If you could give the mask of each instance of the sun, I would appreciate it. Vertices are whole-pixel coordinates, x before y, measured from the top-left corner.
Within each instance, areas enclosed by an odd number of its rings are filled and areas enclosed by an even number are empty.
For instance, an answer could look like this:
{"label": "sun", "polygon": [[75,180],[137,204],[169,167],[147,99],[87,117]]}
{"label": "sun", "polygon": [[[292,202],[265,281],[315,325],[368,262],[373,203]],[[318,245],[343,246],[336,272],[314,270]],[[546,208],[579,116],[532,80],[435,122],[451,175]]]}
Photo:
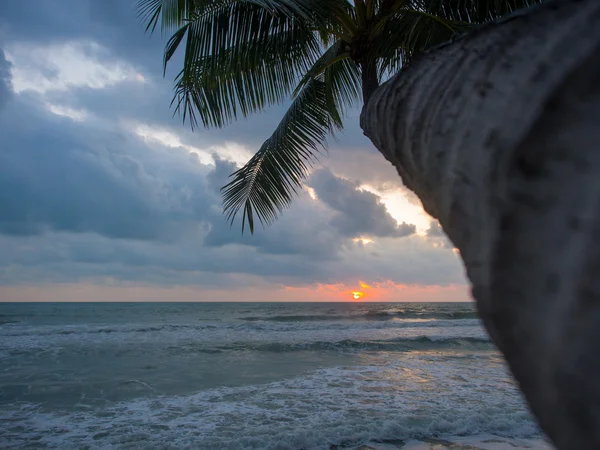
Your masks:
{"label": "sun", "polygon": [[364,293],[363,292],[353,291],[355,292],[351,292],[352,296],[356,301],[364,296]]}

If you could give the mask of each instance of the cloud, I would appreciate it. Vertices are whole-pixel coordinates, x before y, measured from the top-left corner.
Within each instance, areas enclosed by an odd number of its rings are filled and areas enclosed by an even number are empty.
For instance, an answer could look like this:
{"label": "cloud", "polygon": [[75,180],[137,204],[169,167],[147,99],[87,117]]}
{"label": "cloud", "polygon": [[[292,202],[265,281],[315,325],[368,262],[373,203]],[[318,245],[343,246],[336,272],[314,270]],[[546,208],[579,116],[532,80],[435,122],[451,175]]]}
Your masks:
{"label": "cloud", "polygon": [[378,197],[373,193],[358,189],[359,184],[336,177],[330,170],[322,169],[315,172],[311,177],[309,183],[314,190],[319,199],[336,212],[331,221],[332,225],[344,235],[353,237],[364,235],[382,237],[398,237],[407,236],[415,233],[416,229],[415,225],[404,223],[399,225],[389,213]]}
{"label": "cloud", "polygon": [[[47,0],[31,9],[26,2],[0,2],[0,37],[8,56],[0,53],[0,211],[0,284],[77,283],[164,286],[196,286],[199,290],[270,286],[283,292],[282,286],[311,286],[316,283],[337,284],[364,282],[433,285],[464,284],[464,276],[456,255],[447,248],[432,245],[431,237],[414,236],[415,223],[424,234],[429,220],[420,224],[418,203],[409,215],[406,196],[395,170],[377,153],[359,130],[356,111],[351,115],[346,132],[331,146],[330,157],[322,161],[333,170],[318,170],[309,181],[319,199],[315,200],[305,190],[273,226],[241,236],[239,221],[231,228],[223,216],[220,189],[230,173],[253,153],[275,128],[288,104],[282,104],[224,129],[191,131],[168,109],[172,94],[172,70],[162,79],[161,58],[165,38],[144,35],[131,3],[118,0]],[[355,237],[371,237],[369,241],[353,242]],[[12,96],[10,109],[1,107]]]}
{"label": "cloud", "polygon": [[64,91],[70,89],[82,87],[93,89],[100,89],[116,84],[126,82],[144,82],[144,77],[133,68],[131,64],[110,58],[110,54],[107,49],[93,41],[72,41],[59,44],[52,44],[44,46],[25,44],[17,44],[10,46],[7,55],[13,66],[12,77],[13,88],[17,94],[23,91],[34,91],[42,94],[52,91]]}
{"label": "cloud", "polygon": [[[5,112],[0,121],[0,133],[3,137],[3,150],[0,154],[0,207],[4,213],[0,216],[0,232],[15,235],[39,234],[49,230],[81,233],[90,231],[114,238],[157,239],[169,239],[202,218],[208,204],[202,196],[203,186],[198,174],[209,171],[186,153],[151,152],[137,139],[116,128],[110,129],[84,125],[23,104],[17,104],[9,113]],[[176,163],[179,158],[178,179],[165,179],[166,168]]]}
{"label": "cloud", "polygon": [[433,220],[430,222],[430,226],[426,233],[426,237],[432,242],[434,246],[450,249],[455,249],[454,245],[449,238],[442,228],[438,220]]}
{"label": "cloud", "polygon": [[0,1],[0,41],[11,41],[26,44],[42,44],[50,46],[70,41],[91,41],[101,43],[108,48],[120,59],[124,59],[147,68],[155,68],[160,74],[162,63],[161,56],[165,41],[170,36],[160,36],[160,32],[151,38],[144,31],[144,26],[137,17],[135,2],[116,0],[48,0],[37,3],[34,9],[26,2]]}
{"label": "cloud", "polygon": [[446,235],[442,228],[437,220],[433,220],[430,222],[430,226],[426,233],[427,237],[446,237]]}
{"label": "cloud", "polygon": [[11,81],[10,72],[11,64],[6,58],[3,50],[0,47],[0,112],[8,101],[12,94],[11,85]]}
{"label": "cloud", "polygon": [[205,237],[204,244],[210,247],[221,247],[229,245],[242,245],[256,248],[259,253],[286,255],[303,255],[321,260],[336,260],[345,238],[335,229],[328,225],[332,212],[313,200],[306,192],[301,192],[290,209],[286,210],[275,223],[264,229],[259,225],[252,236],[247,232],[242,236],[239,219],[232,227],[227,223],[222,212],[219,188],[227,182],[228,177],[237,167],[231,162],[217,159],[215,169],[207,178],[209,185],[213,186],[220,202],[211,210],[210,225],[210,230]]}

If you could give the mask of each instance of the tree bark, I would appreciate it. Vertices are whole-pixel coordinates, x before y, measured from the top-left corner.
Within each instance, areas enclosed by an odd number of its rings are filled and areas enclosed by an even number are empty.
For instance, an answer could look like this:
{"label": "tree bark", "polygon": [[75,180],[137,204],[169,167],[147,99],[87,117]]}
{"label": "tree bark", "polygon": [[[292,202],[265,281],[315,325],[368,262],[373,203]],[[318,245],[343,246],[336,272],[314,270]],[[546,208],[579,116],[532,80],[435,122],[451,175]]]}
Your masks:
{"label": "tree bark", "polygon": [[361,115],[361,128],[386,158],[396,167],[405,184],[421,198],[425,210],[437,218],[461,253],[482,320],[494,342],[503,353],[540,426],[560,449],[600,449],[600,0],[556,0],[489,25],[422,56],[373,92]]}
{"label": "tree bark", "polygon": [[377,88],[379,87],[379,83],[377,75],[377,68],[375,63],[371,62],[372,63],[366,62],[368,63],[361,63],[361,72],[362,90],[363,102],[367,103],[370,97]]}

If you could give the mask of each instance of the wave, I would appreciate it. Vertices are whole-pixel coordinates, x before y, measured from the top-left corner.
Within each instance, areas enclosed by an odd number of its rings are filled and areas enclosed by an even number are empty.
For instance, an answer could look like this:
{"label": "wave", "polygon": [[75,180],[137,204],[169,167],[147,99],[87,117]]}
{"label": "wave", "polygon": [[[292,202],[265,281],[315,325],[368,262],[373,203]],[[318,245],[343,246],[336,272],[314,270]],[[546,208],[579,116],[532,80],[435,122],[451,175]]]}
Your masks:
{"label": "wave", "polygon": [[263,321],[270,322],[309,322],[328,321],[345,320],[352,319],[352,316],[338,315],[278,315],[276,316],[255,316],[241,317],[240,320],[251,322]]}
{"label": "wave", "polygon": [[348,352],[375,351],[404,352],[419,350],[429,350],[459,348],[464,350],[469,349],[492,349],[491,340],[486,337],[465,337],[420,336],[412,338],[400,338],[388,340],[372,341],[358,341],[351,339],[336,341],[291,342],[286,343],[280,342],[245,342],[241,341],[223,345],[213,346],[204,345],[200,343],[169,347],[170,353],[220,353],[232,351],[245,351],[275,353],[283,353],[303,351]]}
{"label": "wave", "polygon": [[0,325],[13,324],[20,323],[20,321],[18,320],[4,319],[0,318]]}
{"label": "wave", "polygon": [[[39,405],[22,403],[5,406],[0,413],[7,426],[0,429],[0,442],[13,447],[90,448],[139,448],[149,445],[166,449],[185,448],[216,448],[228,450],[287,449],[311,448],[316,450],[349,449],[371,444],[376,448],[382,444],[402,446],[409,441],[417,439],[439,445],[441,440],[461,442],[467,447],[479,441],[492,440],[509,448],[526,448],[524,440],[540,438],[539,431],[526,409],[515,386],[505,382],[506,376],[498,367],[481,367],[485,380],[498,380],[493,389],[461,361],[446,366],[435,360],[425,361],[417,358],[393,362],[388,365],[322,369],[296,377],[266,384],[219,388],[175,396],[161,394],[95,407],[84,404],[75,410],[51,412]],[[448,381],[460,375],[470,382],[454,383]]]}
{"label": "wave", "polygon": [[478,319],[479,317],[477,313],[473,311],[453,311],[443,312],[439,311],[435,312],[427,311],[419,312],[421,311],[370,311],[365,314],[366,318],[383,320],[387,320],[395,318],[418,319],[449,320]]}
{"label": "wave", "polygon": [[241,317],[240,320],[251,322],[256,322],[260,321],[269,322],[317,322],[324,321],[363,320],[365,321],[372,320],[415,319],[434,320],[453,320],[478,319],[478,314],[473,311],[450,311],[446,312],[414,311],[401,311],[368,311],[364,314],[344,315],[334,315],[330,314],[322,315],[287,315],[265,316],[255,316]]}
{"label": "wave", "polygon": [[230,332],[237,333],[255,332],[266,333],[289,332],[349,331],[386,330],[397,330],[413,328],[461,328],[480,327],[478,319],[452,320],[439,320],[399,321],[372,320],[354,321],[298,321],[294,320],[266,321],[262,320],[230,322],[209,322],[190,324],[145,324],[101,325],[47,325],[33,326],[16,322],[0,327],[0,337],[4,338],[29,337],[36,337],[40,338],[53,336],[64,337],[81,335],[96,336],[131,336],[149,334],[163,334],[168,333],[174,336],[204,337],[208,338],[210,334]]}

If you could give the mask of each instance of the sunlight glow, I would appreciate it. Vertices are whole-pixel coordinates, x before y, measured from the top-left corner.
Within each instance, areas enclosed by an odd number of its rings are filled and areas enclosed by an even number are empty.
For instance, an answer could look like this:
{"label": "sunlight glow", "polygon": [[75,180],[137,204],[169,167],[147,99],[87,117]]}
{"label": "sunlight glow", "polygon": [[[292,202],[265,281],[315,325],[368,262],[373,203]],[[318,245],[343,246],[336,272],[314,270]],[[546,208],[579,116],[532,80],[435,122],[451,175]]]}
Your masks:
{"label": "sunlight glow", "polygon": [[374,243],[374,240],[364,237],[353,238],[353,242],[357,243],[359,242],[365,245]]}
{"label": "sunlight glow", "polygon": [[305,186],[304,188],[305,188],[312,200],[317,200],[317,197],[316,192],[313,188],[309,186]]}
{"label": "sunlight glow", "polygon": [[400,225],[403,222],[416,225],[416,234],[424,236],[430,225],[431,217],[425,212],[420,204],[415,204],[411,202],[404,191],[396,187],[388,190],[379,190],[372,186],[366,184],[359,187],[359,188],[372,193],[380,197],[381,201],[385,206],[389,213]]}
{"label": "sunlight glow", "polygon": [[365,293],[357,291],[353,291],[351,294],[354,299],[357,300],[363,297]]}

